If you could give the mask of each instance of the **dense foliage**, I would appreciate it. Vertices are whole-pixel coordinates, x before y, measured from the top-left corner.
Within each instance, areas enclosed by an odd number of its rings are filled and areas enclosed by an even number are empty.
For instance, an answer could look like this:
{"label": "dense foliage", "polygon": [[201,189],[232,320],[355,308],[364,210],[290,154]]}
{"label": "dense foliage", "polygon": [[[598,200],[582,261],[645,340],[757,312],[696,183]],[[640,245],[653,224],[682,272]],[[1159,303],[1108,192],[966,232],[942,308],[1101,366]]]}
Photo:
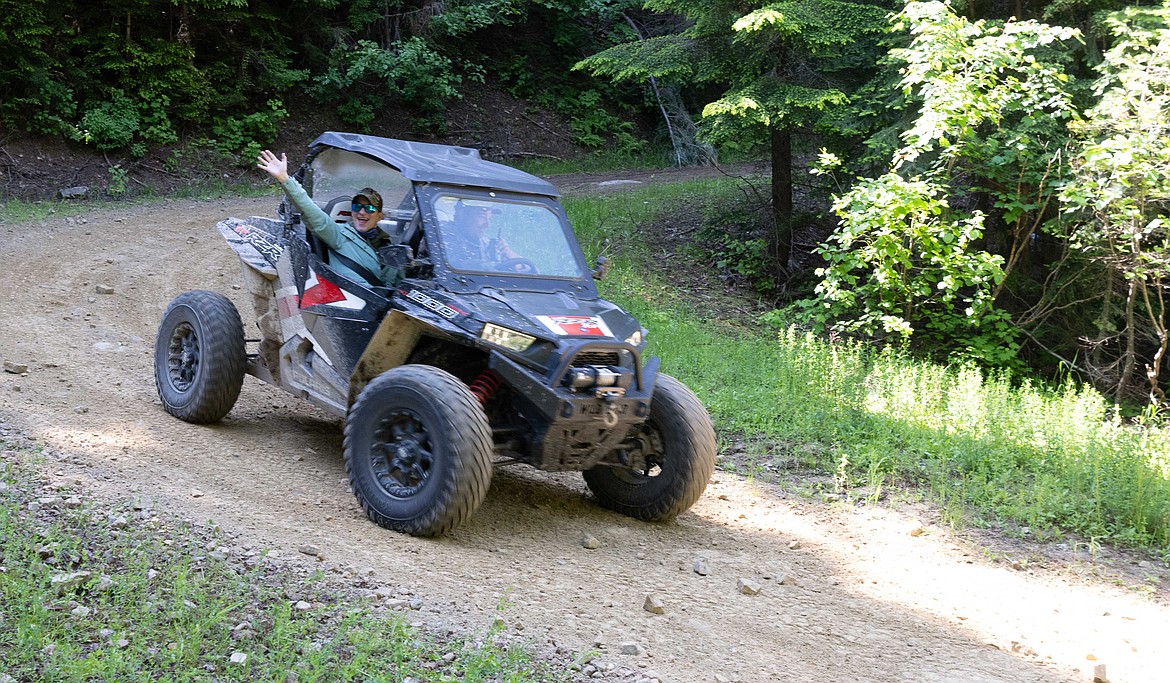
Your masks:
{"label": "dense foliage", "polygon": [[[1126,7],[1112,2],[1026,4],[911,2],[878,21],[880,5],[801,0],[761,4],[651,0],[648,8],[685,15],[691,22],[657,38],[613,47],[581,63],[595,74],[619,80],[656,79],[697,82],[693,92],[702,106],[699,128],[711,142],[771,148],[774,222],[759,231],[767,240],[728,241],[723,255],[740,273],[761,271],[750,245],[766,243],[776,284],[800,286],[801,271],[815,270],[817,286],[795,309],[811,327],[912,346],[944,359],[969,359],[990,367],[1077,372],[1122,401],[1139,400],[1158,410],[1164,400],[1162,365],[1170,342],[1165,311],[1170,262],[1164,221],[1170,199],[1167,116],[1167,9]],[[793,132],[826,145],[812,171],[835,181],[833,198],[819,201],[812,191],[804,207],[792,204],[792,160],[815,149],[807,144],[793,153]],[[802,240],[796,239],[794,219],[802,210],[836,214]],[[889,31],[879,39],[872,30],[879,23]],[[792,314],[776,312],[773,320],[792,320]]]}
{"label": "dense foliage", "polygon": [[[908,345],[946,360],[971,360],[989,367],[1077,372],[1123,401],[1138,400],[1158,411],[1164,399],[1161,370],[1170,341],[1165,308],[1170,262],[1164,221],[1170,196],[1167,170],[1167,10],[1056,2],[1041,6],[911,2],[886,16],[879,5],[803,0],[764,4],[651,0],[649,8],[683,15],[691,21],[658,38],[616,46],[582,62],[592,73],[620,80],[691,80],[702,107],[699,129],[711,143],[769,148],[773,165],[772,222],[759,230],[764,239],[727,243],[724,259],[740,261],[739,272],[758,271],[750,245],[766,244],[778,289],[800,284],[801,271],[814,271],[818,285],[795,309],[813,329]],[[812,190],[803,207],[792,202],[794,160],[815,148],[792,146],[796,133],[825,145],[813,172],[836,181],[833,196],[820,201]],[[836,214],[797,240],[801,209]],[[879,23],[889,31],[881,38],[873,30]],[[777,313],[773,320],[792,320],[792,313]]]}
{"label": "dense foliage", "polygon": [[175,143],[182,135],[208,138],[222,151],[248,158],[259,144],[269,143],[293,104],[308,96],[316,105],[330,108],[355,129],[364,130],[387,108],[408,113],[420,132],[442,131],[444,104],[462,96],[462,85],[492,76],[519,95],[553,94],[562,96],[542,103],[561,109],[581,132],[578,143],[597,146],[609,135],[629,131],[612,107],[598,107],[602,93],[614,90],[569,73],[572,63],[611,42],[613,3],[596,1],[456,0],[446,2],[399,0],[300,0],[288,3],[259,0],[122,0],[104,3],[36,0],[0,0],[0,50],[7,56],[0,68],[0,125],[31,134],[68,137],[106,151],[125,150],[141,157],[149,146]]}
{"label": "dense foliage", "polygon": [[1049,357],[1091,379],[1121,400],[1143,400],[1155,410],[1164,400],[1160,377],[1168,342],[1165,311],[1167,234],[1162,225],[1170,200],[1167,89],[1168,9],[1130,9],[1106,18],[1113,40],[1096,66],[1097,80],[1075,76],[1086,63],[1079,30],[1032,21],[970,21],[940,2],[914,2],[894,18],[894,29],[908,31],[909,44],[889,51],[888,63],[898,69],[908,117],[894,126],[900,136],[885,175],[862,178],[847,185],[834,204],[840,226],[818,250],[825,259],[816,298],[803,303],[814,325],[910,340],[945,357],[974,359],[992,367],[1016,367],[1021,347],[1029,349],[1033,360]]}
{"label": "dense foliage", "polygon": [[847,130],[849,93],[858,87],[873,69],[879,55],[875,38],[884,30],[886,10],[881,4],[838,0],[786,0],[778,3],[689,0],[647,0],[647,9],[686,17],[686,23],[665,26],[664,35],[618,45],[584,60],[578,66],[595,74],[621,80],[656,78],[671,83],[706,87],[699,132],[710,142],[730,148],[768,147],[773,167],[773,229],[767,232],[766,246],[772,259],[785,270],[791,257],[793,200],[793,135],[802,133],[841,134]]}
{"label": "dense foliage", "polygon": [[[1051,145],[1059,150],[1066,122],[1074,115],[1068,77],[1059,63],[1050,62],[1040,48],[1076,36],[1076,31],[1025,21],[1001,25],[963,20],[940,3],[911,3],[895,20],[908,27],[913,39],[908,47],[890,51],[891,60],[903,64],[901,89],[917,101],[917,115],[903,133],[884,176],[860,179],[833,204],[841,220],[840,227],[818,251],[825,257],[816,302],[806,303],[818,328],[830,324],[872,335],[894,335],[904,340],[914,336],[932,348],[949,348],[953,357],[970,358],[995,366],[1011,367],[1017,359],[1019,333],[995,302],[1005,280],[1043,220],[1056,182]],[[987,221],[998,221],[1010,247],[1008,255],[992,253],[984,236]],[[980,194],[983,201],[966,200]]]}
{"label": "dense foliage", "polygon": [[[1082,257],[1098,263],[1120,287],[1109,286],[1102,294],[1097,336],[1093,339],[1098,346],[1119,338],[1114,357],[1096,357],[1093,369],[1116,383],[1118,396],[1126,396],[1132,383],[1140,384],[1155,407],[1165,399],[1160,379],[1167,346],[1166,293],[1170,280],[1170,234],[1165,223],[1170,209],[1170,6],[1151,10],[1130,9],[1107,20],[1116,41],[1098,68],[1100,75],[1094,86],[1097,100],[1073,129],[1077,146],[1072,162],[1073,177],[1063,188],[1062,199],[1073,220],[1069,235],[1070,244]],[[1115,289],[1123,303],[1114,307]]]}

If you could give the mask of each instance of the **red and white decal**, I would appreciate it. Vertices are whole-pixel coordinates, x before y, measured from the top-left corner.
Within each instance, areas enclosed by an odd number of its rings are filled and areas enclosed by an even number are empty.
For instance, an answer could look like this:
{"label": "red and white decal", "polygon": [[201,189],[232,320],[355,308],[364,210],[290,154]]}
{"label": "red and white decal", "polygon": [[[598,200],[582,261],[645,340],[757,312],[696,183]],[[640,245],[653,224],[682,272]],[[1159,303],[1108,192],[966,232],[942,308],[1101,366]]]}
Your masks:
{"label": "red and white decal", "polygon": [[538,320],[552,332],[561,336],[598,336],[613,337],[612,333],[606,324],[601,318],[594,316],[536,316]]}
{"label": "red and white decal", "polygon": [[366,303],[363,299],[343,290],[333,283],[317,275],[314,271],[310,269],[308,278],[305,283],[304,293],[301,298],[300,305],[301,309],[314,305],[328,305],[351,310],[360,310],[365,307]]}
{"label": "red and white decal", "polygon": [[322,347],[307,329],[299,312],[297,290],[295,286],[278,288],[275,293],[279,312],[282,337],[286,341],[297,336],[307,338],[312,344],[319,357],[332,367],[332,360],[321,351]]}
{"label": "red and white decal", "polygon": [[279,289],[276,293],[279,315],[281,320],[291,319],[298,309],[297,291],[295,287],[284,287]]}

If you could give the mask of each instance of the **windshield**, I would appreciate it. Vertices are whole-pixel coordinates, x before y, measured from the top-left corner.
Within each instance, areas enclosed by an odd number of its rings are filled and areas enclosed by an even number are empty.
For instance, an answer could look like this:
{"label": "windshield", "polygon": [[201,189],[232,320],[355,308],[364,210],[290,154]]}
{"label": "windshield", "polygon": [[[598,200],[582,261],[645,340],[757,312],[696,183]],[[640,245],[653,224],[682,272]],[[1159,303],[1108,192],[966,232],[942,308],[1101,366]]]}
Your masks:
{"label": "windshield", "polygon": [[469,197],[441,194],[434,198],[433,205],[442,239],[444,259],[449,267],[457,271],[508,275],[577,278],[582,276],[581,268],[559,216],[548,205],[505,200],[501,198]]}

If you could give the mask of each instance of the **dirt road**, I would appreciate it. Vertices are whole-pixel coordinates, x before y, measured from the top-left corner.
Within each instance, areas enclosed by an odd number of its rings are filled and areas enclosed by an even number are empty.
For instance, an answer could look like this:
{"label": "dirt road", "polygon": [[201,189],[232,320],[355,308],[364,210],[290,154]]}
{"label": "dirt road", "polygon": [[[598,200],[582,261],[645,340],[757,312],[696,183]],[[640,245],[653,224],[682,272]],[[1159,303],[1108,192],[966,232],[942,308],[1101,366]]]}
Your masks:
{"label": "dirt road", "polygon": [[[1143,591],[1094,579],[1085,563],[1032,560],[1016,566],[975,549],[940,526],[881,509],[836,507],[788,497],[720,471],[698,504],[673,524],[648,525],[602,510],[588,498],[578,475],[547,475],[523,469],[498,469],[486,502],[470,522],[443,540],[422,540],[384,531],[364,518],[346,484],[336,420],[249,377],[237,406],[222,424],[204,428],[165,415],[155,393],[151,364],[154,330],[169,299],[185,289],[210,288],[242,301],[235,258],[213,228],[220,217],[271,214],[275,199],[203,201],[178,200],[0,227],[0,360],[28,366],[27,374],[0,373],[0,419],[74,458],[51,463],[54,477],[80,477],[102,495],[141,496],[192,520],[210,520],[282,556],[303,558],[328,571],[355,572],[423,600],[418,618],[438,627],[485,630],[500,609],[509,629],[532,637],[543,648],[598,649],[603,680],[630,680],[654,674],[664,681],[1092,681],[1095,666],[1105,664],[1110,682],[1170,681],[1166,659],[1170,614],[1160,588]],[[666,613],[657,616],[642,609],[649,593],[660,597]],[[736,589],[741,577],[760,584],[759,595],[744,595]],[[307,544],[319,548],[323,559],[313,560],[297,551]],[[581,546],[585,533],[604,542],[596,551]]]}

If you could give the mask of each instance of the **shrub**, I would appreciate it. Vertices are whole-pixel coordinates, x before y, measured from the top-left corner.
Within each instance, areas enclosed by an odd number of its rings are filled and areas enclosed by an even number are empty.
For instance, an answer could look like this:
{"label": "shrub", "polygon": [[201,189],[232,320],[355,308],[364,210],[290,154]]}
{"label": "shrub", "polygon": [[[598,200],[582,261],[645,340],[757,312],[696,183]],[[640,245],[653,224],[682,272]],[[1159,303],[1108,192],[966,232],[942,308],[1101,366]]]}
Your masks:
{"label": "shrub", "polygon": [[446,101],[462,97],[457,88],[463,78],[454,72],[454,63],[416,36],[403,41],[395,41],[387,50],[372,41],[363,40],[351,47],[338,47],[330,56],[330,67],[314,80],[309,93],[318,100],[337,102],[337,113],[347,122],[366,130],[374,119],[377,111],[393,99],[398,99],[420,112],[419,122],[423,127],[440,128],[442,123],[436,117],[444,111]]}
{"label": "shrub", "polygon": [[109,151],[129,147],[140,127],[141,122],[133,102],[120,90],[116,90],[111,93],[110,100],[102,103],[87,111],[82,117],[80,123],[80,137],[83,142],[94,145],[98,150]]}
{"label": "shrub", "polygon": [[73,139],[94,145],[98,150],[107,151],[129,149],[133,155],[139,157],[145,154],[147,144],[168,144],[176,142],[178,138],[167,114],[169,99],[165,96],[141,99],[137,102],[125,94],[123,90],[112,90],[108,99],[85,112],[72,134]]}
{"label": "shrub", "polygon": [[241,116],[234,116],[217,120],[212,130],[216,137],[215,146],[222,154],[235,156],[244,163],[250,164],[263,148],[269,145],[276,138],[281,123],[289,115],[281,99],[272,99],[267,102],[268,109]]}

